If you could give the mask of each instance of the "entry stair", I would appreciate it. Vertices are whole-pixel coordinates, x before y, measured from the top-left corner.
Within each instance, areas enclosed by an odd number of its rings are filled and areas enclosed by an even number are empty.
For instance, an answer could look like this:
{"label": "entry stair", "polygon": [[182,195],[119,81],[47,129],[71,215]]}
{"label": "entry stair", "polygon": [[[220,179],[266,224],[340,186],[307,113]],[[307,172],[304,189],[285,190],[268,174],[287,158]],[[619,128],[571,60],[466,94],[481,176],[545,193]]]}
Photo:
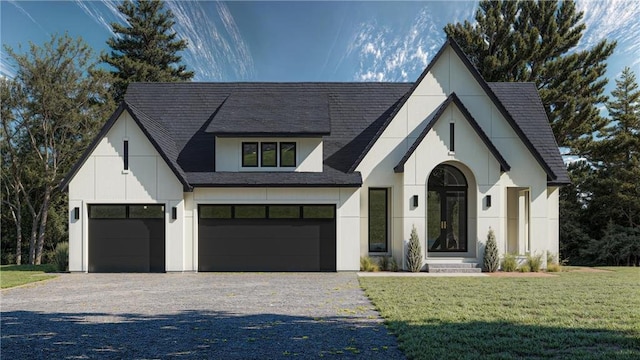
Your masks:
{"label": "entry stair", "polygon": [[427,263],[426,267],[426,271],[432,273],[481,273],[482,269],[478,263]]}

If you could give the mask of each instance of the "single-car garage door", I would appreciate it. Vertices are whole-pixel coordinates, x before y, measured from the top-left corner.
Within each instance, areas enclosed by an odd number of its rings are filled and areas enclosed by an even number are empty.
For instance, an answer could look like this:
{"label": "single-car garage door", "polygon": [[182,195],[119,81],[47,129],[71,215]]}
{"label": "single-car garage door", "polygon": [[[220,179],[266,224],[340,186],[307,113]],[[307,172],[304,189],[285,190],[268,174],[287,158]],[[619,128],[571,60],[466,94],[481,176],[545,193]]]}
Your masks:
{"label": "single-car garage door", "polygon": [[336,231],[335,206],[331,205],[199,205],[198,271],[336,271]]}
{"label": "single-car garage door", "polygon": [[164,205],[110,205],[89,205],[89,242],[88,246],[89,258],[89,272],[165,272],[165,244]]}

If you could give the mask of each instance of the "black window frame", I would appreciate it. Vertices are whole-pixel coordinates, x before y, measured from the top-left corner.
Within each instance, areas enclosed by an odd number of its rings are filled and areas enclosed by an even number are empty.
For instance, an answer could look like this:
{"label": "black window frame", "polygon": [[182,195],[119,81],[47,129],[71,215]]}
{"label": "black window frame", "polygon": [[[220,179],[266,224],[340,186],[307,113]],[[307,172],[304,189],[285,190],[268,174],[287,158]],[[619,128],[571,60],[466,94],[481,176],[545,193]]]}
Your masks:
{"label": "black window frame", "polygon": [[[260,142],[260,167],[277,167],[278,165],[278,153],[279,147],[277,142]],[[265,165],[264,156],[265,149],[264,148],[265,145],[273,145],[274,156],[274,160],[272,165]]]}
{"label": "black window frame", "polygon": [[[279,160],[279,166],[282,167],[296,167],[297,165],[297,147],[296,142],[281,142],[278,144]],[[282,156],[283,152],[283,146],[292,146],[293,156],[293,164],[291,165],[285,164],[283,163],[283,159],[284,157]]]}
{"label": "black window frame", "polygon": [[124,171],[128,171],[129,169],[129,143],[128,139],[124,139],[126,140],[123,140],[123,161],[124,159],[123,169]]}
{"label": "black window frame", "polygon": [[[376,187],[374,188],[368,188],[368,226],[368,249],[369,253],[389,253],[389,188]],[[371,203],[371,191],[384,191],[385,206],[384,211],[385,218],[384,233],[384,250],[372,249],[371,242],[371,234],[372,236],[371,228],[372,220],[371,214],[372,210]]]}
{"label": "black window frame", "polygon": [[[242,150],[241,157],[242,155],[241,163],[242,161],[242,167],[258,167],[259,161],[259,143],[257,142],[242,142],[241,146]],[[256,156],[255,165],[251,164],[247,164],[245,160],[245,146],[255,146],[255,152]]]}
{"label": "black window frame", "polygon": [[455,152],[455,123],[450,123],[450,138],[449,151],[454,152]]}

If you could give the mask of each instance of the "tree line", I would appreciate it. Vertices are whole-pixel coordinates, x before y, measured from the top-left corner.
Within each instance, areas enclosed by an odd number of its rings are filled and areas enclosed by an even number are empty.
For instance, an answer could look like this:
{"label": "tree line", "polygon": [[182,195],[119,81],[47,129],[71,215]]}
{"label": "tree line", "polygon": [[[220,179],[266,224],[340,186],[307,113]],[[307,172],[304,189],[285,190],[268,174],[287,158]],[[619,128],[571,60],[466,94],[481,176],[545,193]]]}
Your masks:
{"label": "tree line", "polygon": [[[475,22],[448,24],[443,31],[456,41],[487,81],[523,81],[536,83],[558,145],[583,159],[568,166],[572,184],[561,189],[560,214],[560,258],[574,264],[640,265],[640,93],[634,73],[627,67],[616,81],[616,87],[610,97],[605,94],[607,59],[613,54],[616,43],[605,39],[588,50],[576,50],[586,28],[573,1],[486,1],[481,1],[475,15]],[[39,263],[58,241],[67,241],[67,194],[59,188],[60,182],[123,96],[129,81],[183,81],[192,79],[194,74],[186,69],[178,53],[188,46],[173,30],[173,14],[159,1],[126,1],[117,7],[127,19],[127,25],[111,24],[116,35],[106,40],[111,52],[97,56],[81,39],[72,39],[68,35],[54,36],[43,46],[31,45],[25,54],[6,48],[17,69],[15,78],[0,80],[2,165],[2,263]],[[601,106],[606,106],[608,115],[602,115]]]}

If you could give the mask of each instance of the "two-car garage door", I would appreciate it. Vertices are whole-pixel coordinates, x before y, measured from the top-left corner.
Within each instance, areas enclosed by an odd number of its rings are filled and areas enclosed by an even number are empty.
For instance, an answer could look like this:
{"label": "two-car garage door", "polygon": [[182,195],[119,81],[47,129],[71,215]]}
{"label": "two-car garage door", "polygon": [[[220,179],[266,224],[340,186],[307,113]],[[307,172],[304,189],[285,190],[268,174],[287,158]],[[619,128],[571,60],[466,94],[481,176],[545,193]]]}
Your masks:
{"label": "two-car garage door", "polygon": [[336,233],[335,206],[331,205],[199,205],[198,271],[336,271]]}

